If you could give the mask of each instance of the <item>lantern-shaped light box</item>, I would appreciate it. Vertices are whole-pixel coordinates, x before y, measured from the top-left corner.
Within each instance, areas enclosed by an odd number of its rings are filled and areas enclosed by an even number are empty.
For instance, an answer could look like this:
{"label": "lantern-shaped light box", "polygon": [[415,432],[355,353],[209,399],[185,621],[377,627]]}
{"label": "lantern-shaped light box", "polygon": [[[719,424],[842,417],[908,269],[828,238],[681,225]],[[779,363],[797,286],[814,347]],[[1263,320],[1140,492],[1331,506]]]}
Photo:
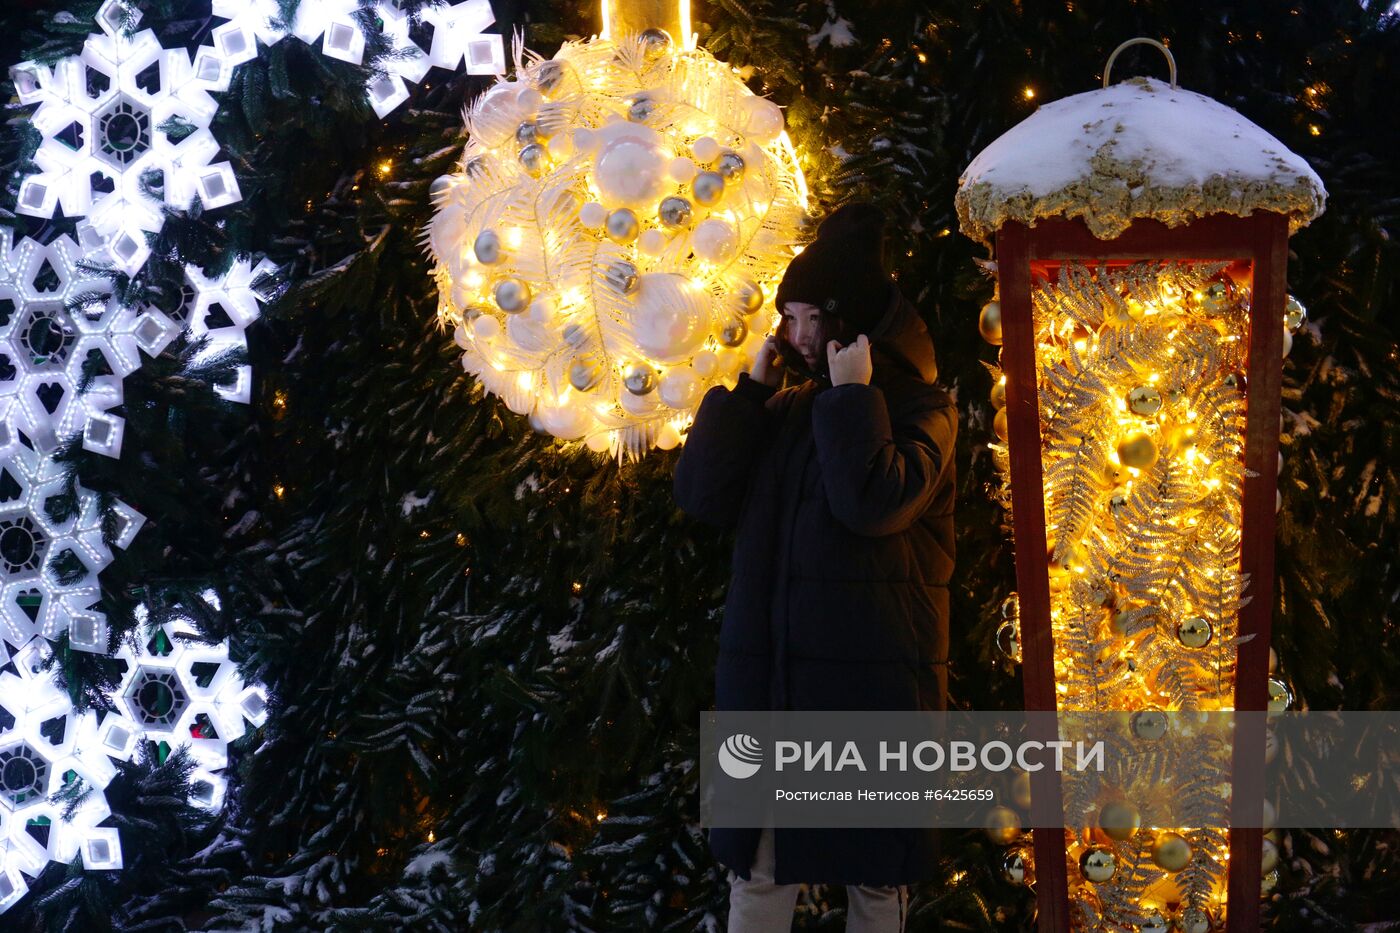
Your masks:
{"label": "lantern-shaped light box", "polygon": [[[1105,67],[1103,88],[1047,104],[991,144],[965,169],[956,198],[962,232],[995,248],[997,294],[981,315],[982,336],[1000,346],[995,449],[1008,475],[1016,541],[1017,598],[1008,641],[1019,648],[1028,711],[1120,711],[1136,737],[1149,739],[1168,711],[1264,710],[1283,687],[1270,679],[1269,639],[1279,447],[1281,366],[1305,312],[1286,292],[1287,236],[1322,212],[1326,190],[1306,162],[1235,110],[1179,87],[1170,51],[1151,39],[1120,45]],[[1261,873],[1274,853],[1256,813],[1262,808],[1261,766],[1228,768],[1230,829],[1169,830],[1140,820],[1133,798],[1106,804],[1096,827],[1065,826],[1059,776],[1048,768],[1032,775],[1037,899],[1042,931],[1111,925],[1114,929],[1257,930]],[[1170,82],[1141,78],[1110,84],[1112,63],[1122,49],[1136,43],[1155,45],[1168,59]],[[1236,728],[1225,761],[1263,762],[1263,730]],[[1146,886],[1139,871],[1117,871],[1132,847],[1146,844],[1156,865]]]}

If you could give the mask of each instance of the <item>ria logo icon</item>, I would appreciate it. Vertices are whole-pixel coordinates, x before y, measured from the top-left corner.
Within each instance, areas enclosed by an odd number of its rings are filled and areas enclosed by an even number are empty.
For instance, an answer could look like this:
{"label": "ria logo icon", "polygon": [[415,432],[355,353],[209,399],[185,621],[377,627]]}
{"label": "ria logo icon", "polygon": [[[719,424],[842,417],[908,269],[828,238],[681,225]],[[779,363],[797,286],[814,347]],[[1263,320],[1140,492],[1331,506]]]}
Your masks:
{"label": "ria logo icon", "polygon": [[718,760],[723,771],[732,778],[743,779],[753,776],[761,766],[763,757],[762,748],[758,740],[748,734],[740,733],[731,736],[723,743],[718,752]]}

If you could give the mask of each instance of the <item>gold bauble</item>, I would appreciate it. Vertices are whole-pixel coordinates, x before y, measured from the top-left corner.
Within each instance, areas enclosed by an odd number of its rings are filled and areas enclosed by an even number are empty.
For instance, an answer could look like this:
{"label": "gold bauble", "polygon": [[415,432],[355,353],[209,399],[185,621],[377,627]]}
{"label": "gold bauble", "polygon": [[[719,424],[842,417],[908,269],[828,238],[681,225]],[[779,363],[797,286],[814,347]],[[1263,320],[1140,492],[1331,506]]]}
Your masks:
{"label": "gold bauble", "polygon": [[1261,859],[1261,871],[1265,874],[1272,872],[1277,868],[1279,860],[1279,851],[1277,845],[1271,840],[1265,839],[1262,842]]}
{"label": "gold bauble", "polygon": [[1085,879],[1096,884],[1106,882],[1112,879],[1116,871],[1116,858],[1111,850],[1105,847],[1093,847],[1086,850],[1080,857],[1080,872]]}
{"label": "gold bauble", "polygon": [[743,315],[749,315],[758,311],[763,305],[765,296],[761,286],[751,279],[745,278],[739,281],[733,294],[736,309]]}
{"label": "gold bauble", "polygon": [[1132,733],[1136,738],[1146,741],[1155,741],[1162,738],[1166,734],[1168,727],[1168,720],[1166,714],[1159,710],[1147,710],[1134,713],[1130,720],[1130,728]]}
{"label": "gold bauble", "polygon": [[1188,648],[1197,649],[1204,647],[1210,642],[1213,632],[1210,622],[1203,617],[1195,616],[1183,620],[1178,624],[1176,634],[1181,644]]}
{"label": "gold bauble", "polygon": [[1110,513],[1115,519],[1121,518],[1126,514],[1129,498],[1129,493],[1127,487],[1121,485],[1114,488],[1110,494],[1108,505]]}
{"label": "gold bauble", "polygon": [[1261,880],[1261,893],[1266,894],[1270,893],[1276,888],[1280,878],[1278,871],[1274,870],[1264,874]]}
{"label": "gold bauble", "polygon": [[1271,677],[1268,682],[1268,711],[1273,712],[1281,712],[1285,710],[1291,705],[1292,699],[1291,692],[1283,682]]}
{"label": "gold bauble", "polygon": [[1157,446],[1151,436],[1144,432],[1139,431],[1128,434],[1117,443],[1117,452],[1120,460],[1124,466],[1141,470],[1150,468],[1158,458]]}
{"label": "gold bauble", "polygon": [[1307,322],[1307,312],[1305,306],[1294,296],[1289,294],[1286,301],[1284,315],[1284,323],[1287,330],[1291,333],[1295,333]]}
{"label": "gold bauble", "polygon": [[1002,862],[1002,876],[1009,882],[1013,884],[1032,884],[1034,880],[1034,871],[1029,850],[1017,848],[1007,852]]}
{"label": "gold bauble", "polygon": [[999,650],[1009,659],[1016,663],[1021,663],[1022,657],[1019,630],[1019,623],[1015,621],[1006,621],[1001,623],[996,633],[996,643]]}
{"label": "gold bauble", "polygon": [[1026,771],[1020,771],[1012,778],[1010,795],[1013,804],[1020,809],[1027,810],[1031,807],[1031,774]]}
{"label": "gold bauble", "polygon": [[1003,620],[1011,621],[1015,621],[1019,620],[1019,602],[1018,597],[1014,592],[1004,599],[1000,607],[1000,615]]}
{"label": "gold bauble", "polygon": [[1273,675],[1276,671],[1278,658],[1275,649],[1271,646],[1269,650],[1268,672]]}
{"label": "gold bauble", "polygon": [[1228,309],[1231,299],[1231,291],[1227,283],[1217,281],[1193,292],[1192,297],[1195,306],[1206,316],[1214,317],[1223,313]]}
{"label": "gold bauble", "polygon": [[1186,867],[1191,861],[1192,854],[1191,845],[1179,833],[1167,832],[1158,836],[1152,847],[1151,854],[1154,863],[1165,871],[1174,873]]}
{"label": "gold bauble", "polygon": [[1098,818],[1099,827],[1112,839],[1122,841],[1130,839],[1141,826],[1141,818],[1138,809],[1126,801],[1109,802],[1100,811]]}
{"label": "gold bauble", "polygon": [[994,408],[1001,409],[1006,406],[1006,383],[1004,377],[995,382],[989,394],[989,399]]}
{"label": "gold bauble", "polygon": [[1003,341],[1002,319],[1000,301],[992,300],[985,304],[980,312],[978,325],[980,334],[985,341],[994,346],[1001,346]]}
{"label": "gold bauble", "polygon": [[1154,912],[1147,915],[1143,922],[1138,926],[1139,933],[1168,933],[1169,929],[1168,921],[1163,917],[1161,912]]}
{"label": "gold bauble", "polygon": [[1130,411],[1140,416],[1149,417],[1154,415],[1161,409],[1163,402],[1162,396],[1155,387],[1146,385],[1134,387],[1127,395],[1127,404]]}
{"label": "gold bauble", "polygon": [[737,348],[743,344],[748,334],[748,328],[744,321],[737,317],[731,317],[722,324],[719,334],[719,342],[725,347]]}
{"label": "gold bauble", "polygon": [[1131,619],[1129,608],[1121,608],[1114,611],[1110,616],[1109,622],[1112,632],[1119,637],[1125,637],[1128,633],[1128,625]]}
{"label": "gold bauble", "polygon": [[1247,389],[1247,378],[1246,374],[1240,371],[1231,371],[1222,378],[1222,385],[1228,388],[1237,390],[1242,393]]}
{"label": "gold bauble", "polygon": [[1181,914],[1178,920],[1178,928],[1181,933],[1209,933],[1213,925],[1213,921],[1208,910],[1198,907],[1188,907]]}
{"label": "gold bauble", "polygon": [[999,845],[1009,845],[1019,837],[1021,824],[1020,819],[1016,812],[1010,808],[998,805],[991,808],[988,812],[984,825],[984,831],[992,842]]}
{"label": "gold bauble", "polygon": [[993,429],[998,438],[1003,442],[1008,441],[1009,435],[1009,429],[1007,417],[1005,408],[1002,408],[997,410],[993,420]]}

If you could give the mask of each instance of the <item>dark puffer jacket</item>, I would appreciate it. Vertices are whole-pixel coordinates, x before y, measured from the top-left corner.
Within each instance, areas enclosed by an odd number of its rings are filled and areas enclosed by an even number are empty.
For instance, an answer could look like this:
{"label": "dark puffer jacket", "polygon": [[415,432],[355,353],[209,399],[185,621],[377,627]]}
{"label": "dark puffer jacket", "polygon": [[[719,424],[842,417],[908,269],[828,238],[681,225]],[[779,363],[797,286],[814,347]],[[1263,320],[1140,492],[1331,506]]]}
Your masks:
{"label": "dark puffer jacket", "polygon": [[[776,392],[744,375],[734,390],[713,387],[703,400],[675,472],[675,496],[680,507],[698,519],[737,527],[733,568],[720,635],[716,688],[716,710],[938,710],[946,708],[949,584],[954,555],[953,529],[955,405],[935,383],[937,371],[929,334],[913,306],[892,286],[886,311],[870,332],[873,372],[871,385],[824,386],[811,381]],[[938,833],[932,829],[780,829],[775,830],[777,883],[915,884],[934,876]],[[710,846],[721,863],[748,879],[760,829],[711,829]]]}

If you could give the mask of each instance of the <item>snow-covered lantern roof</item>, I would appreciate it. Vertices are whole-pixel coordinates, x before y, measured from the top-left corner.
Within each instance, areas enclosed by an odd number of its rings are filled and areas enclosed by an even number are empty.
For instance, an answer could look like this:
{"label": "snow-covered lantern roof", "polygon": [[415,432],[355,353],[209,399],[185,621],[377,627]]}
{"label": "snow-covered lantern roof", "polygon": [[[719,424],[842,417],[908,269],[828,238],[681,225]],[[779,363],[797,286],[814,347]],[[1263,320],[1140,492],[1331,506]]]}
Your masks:
{"label": "snow-covered lantern roof", "polygon": [[1089,230],[1102,239],[1116,237],[1138,218],[1153,218],[1173,227],[1210,214],[1246,216],[1261,209],[1286,215],[1291,233],[1321,214],[1327,196],[1322,181],[1306,161],[1246,117],[1213,99],[1176,86],[1174,64],[1170,83],[1140,76],[1110,86],[1111,58],[1103,88],[1047,103],[985,148],[963,171],[955,201],[962,233],[985,244],[1008,219],[1030,225],[1047,217],[1082,217]]}
{"label": "snow-covered lantern roof", "polygon": [[[1188,743],[1168,741],[1174,711],[1263,711],[1288,693],[1283,681],[1270,680],[1269,643],[1283,359],[1306,313],[1287,293],[1287,238],[1323,211],[1325,188],[1307,163],[1238,112],[1177,86],[1174,62],[1163,44],[1138,38],[1118,48],[1105,67],[1105,88],[1047,104],[992,143],[964,171],[955,200],[963,233],[994,248],[997,294],[982,310],[978,329],[999,350],[991,398],[998,441],[989,445],[1009,487],[1016,548],[1016,594],[1005,602],[998,644],[1021,669],[1027,711],[1132,712],[1124,739],[1169,757],[1190,754]],[[1258,929],[1260,867],[1274,843],[1262,838],[1262,768],[1228,763],[1263,762],[1263,730],[1239,716],[1219,755],[1175,762],[1233,790],[1216,811],[1187,818],[1152,811],[1154,767],[1118,776],[1099,789],[1116,800],[1111,826],[1103,811],[1082,809],[1083,790],[1049,768],[1031,774],[1033,826],[1071,828],[1033,833],[1040,929],[1079,931],[1141,924],[1169,904],[1189,904],[1188,928]],[[1159,47],[1172,67],[1170,82],[1139,78],[1110,85],[1111,64],[1122,48],[1140,41]],[[1135,867],[1148,836],[1156,878],[1144,889]]]}

